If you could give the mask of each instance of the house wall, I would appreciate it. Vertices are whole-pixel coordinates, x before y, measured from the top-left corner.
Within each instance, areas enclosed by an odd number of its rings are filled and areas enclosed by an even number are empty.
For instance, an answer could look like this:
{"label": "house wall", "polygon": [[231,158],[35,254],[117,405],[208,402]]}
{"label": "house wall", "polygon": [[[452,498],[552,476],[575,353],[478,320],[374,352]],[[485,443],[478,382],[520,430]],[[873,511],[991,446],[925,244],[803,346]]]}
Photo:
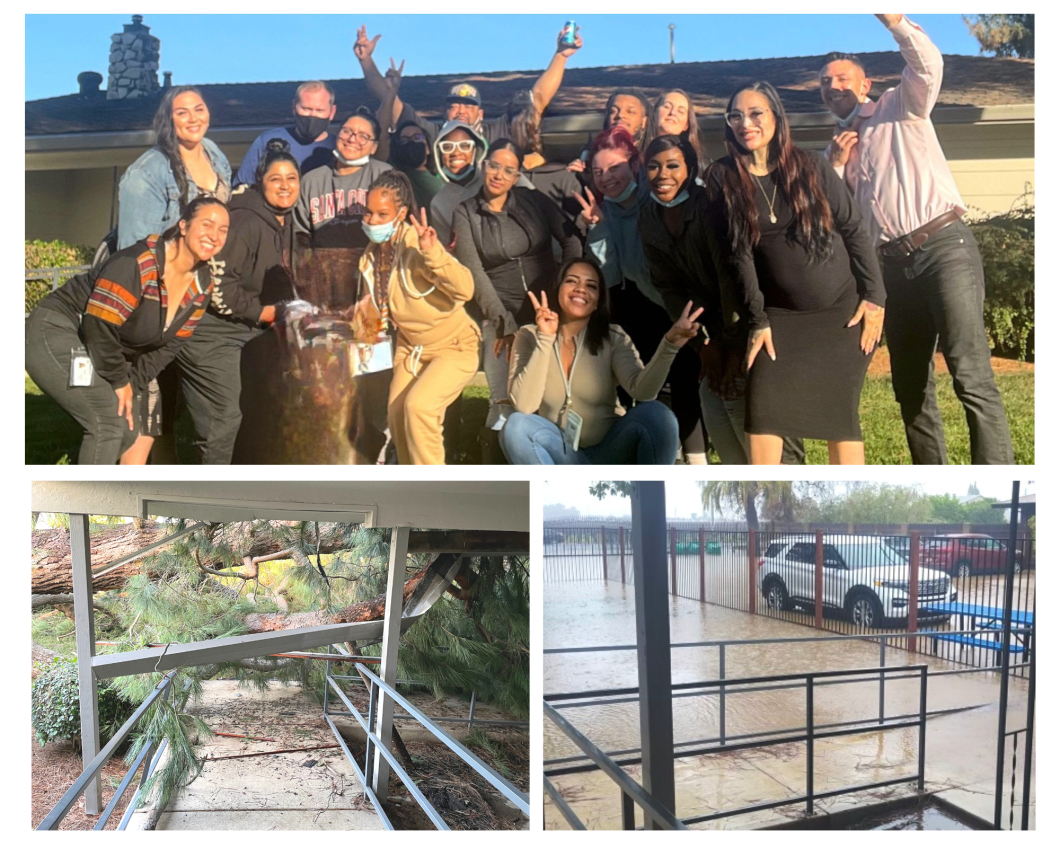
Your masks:
{"label": "house wall", "polygon": [[[75,244],[95,247],[111,228],[112,214],[112,188],[114,184],[114,167],[78,170],[26,171],[26,186],[25,215],[26,239],[61,240]],[[117,221],[117,208],[115,204],[113,211],[113,222]]]}

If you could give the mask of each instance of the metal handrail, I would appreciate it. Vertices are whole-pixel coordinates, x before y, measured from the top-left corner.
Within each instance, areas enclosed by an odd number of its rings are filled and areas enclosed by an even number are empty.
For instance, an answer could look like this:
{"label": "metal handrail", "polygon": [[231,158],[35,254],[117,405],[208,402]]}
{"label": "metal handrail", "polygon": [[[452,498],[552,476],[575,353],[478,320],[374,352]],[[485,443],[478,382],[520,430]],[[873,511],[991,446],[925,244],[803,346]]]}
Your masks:
{"label": "metal handrail", "polygon": [[[641,808],[643,813],[665,829],[682,830],[687,829],[682,821],[664,807],[640,785],[583,734],[575,728],[546,701],[543,703],[544,715],[551,719],[569,739],[609,777],[618,784],[621,791],[624,811],[627,807],[628,799]],[[577,817],[567,806],[571,816]]]}
{"label": "metal handrail", "polygon": [[[895,666],[877,669],[860,669],[799,673],[724,680],[706,681],[698,685],[716,687],[803,679],[806,692],[806,725],[801,732],[780,738],[717,746],[683,754],[705,755],[802,742],[807,745],[806,791],[803,795],[736,809],[681,819],[678,824],[687,825],[805,802],[807,815],[812,815],[815,800],[844,794],[906,783],[916,780],[918,792],[923,792],[926,761],[925,753],[927,708],[927,664],[912,666]],[[914,727],[919,729],[917,774],[863,785],[855,785],[825,792],[814,792],[814,740],[861,734],[867,730],[882,731]],[[920,681],[919,711],[914,721],[903,720],[906,716],[893,717],[867,728],[860,727],[830,730],[821,734],[814,718],[814,687],[817,679],[859,675],[868,673],[873,675],[916,671]],[[649,812],[643,802],[658,803],[621,769],[628,762],[617,763],[580,733],[546,700],[544,704],[545,713],[584,754],[619,785],[621,794],[623,829],[633,829],[634,823],[630,799]],[[572,826],[578,818],[567,804],[561,812]]]}
{"label": "metal handrail", "polygon": [[[101,770],[147,710],[158,698],[167,694],[178,670],[173,670],[164,676],[143,702],[88,765],[70,788],[36,828],[36,830],[57,830],[62,821],[92,780],[96,778]],[[105,814],[109,817],[116,803],[113,798]],[[126,775],[127,779],[143,759],[141,757]],[[119,791],[124,792],[128,785],[128,780],[124,780]],[[107,819],[101,818],[101,824],[105,825]],[[153,740],[148,742],[147,746],[153,745]]]}
{"label": "metal handrail", "polygon": [[[448,747],[525,814],[530,815],[529,797],[448,734],[429,717],[416,708],[393,687],[358,662],[358,668],[370,685],[368,714],[367,718],[353,705],[329,671],[326,676],[327,685],[335,692],[349,711],[348,715],[356,719],[366,734],[365,768],[362,772],[330,716],[339,714],[331,712],[325,699],[325,717],[365,790],[387,828],[392,829],[371,787],[372,756],[376,749],[389,764],[408,791],[435,826],[441,830],[449,830],[448,825],[382,741],[372,730],[380,691],[385,692],[407,711],[405,718],[415,719],[436,738]],[[464,723],[470,719],[458,719]]]}

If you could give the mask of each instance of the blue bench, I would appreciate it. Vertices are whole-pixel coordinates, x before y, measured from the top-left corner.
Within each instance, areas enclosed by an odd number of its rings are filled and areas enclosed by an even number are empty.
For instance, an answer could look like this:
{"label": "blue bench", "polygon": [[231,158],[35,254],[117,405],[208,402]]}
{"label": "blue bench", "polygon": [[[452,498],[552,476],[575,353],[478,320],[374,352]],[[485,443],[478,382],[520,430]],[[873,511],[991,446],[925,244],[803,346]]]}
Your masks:
{"label": "blue bench", "polygon": [[[937,642],[941,640],[1000,652],[1004,646],[1001,640],[962,635],[939,633],[933,636],[934,653],[937,653]],[[1014,641],[1009,646],[1010,652],[1018,654],[1026,651],[1026,647]]]}

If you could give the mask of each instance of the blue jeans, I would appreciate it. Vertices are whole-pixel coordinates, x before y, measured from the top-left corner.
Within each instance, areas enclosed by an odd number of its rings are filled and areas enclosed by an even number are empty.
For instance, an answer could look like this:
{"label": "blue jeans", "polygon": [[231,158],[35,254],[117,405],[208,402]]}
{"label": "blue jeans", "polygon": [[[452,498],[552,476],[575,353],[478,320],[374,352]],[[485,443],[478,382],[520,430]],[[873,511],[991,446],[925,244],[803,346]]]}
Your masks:
{"label": "blue jeans", "polygon": [[947,464],[945,440],[934,380],[934,355],[937,347],[942,353],[953,378],[954,391],[964,407],[970,435],[971,461],[976,464],[1010,464],[1014,461],[1009,429],[1001,397],[993,376],[983,314],[985,287],[981,258],[972,231],[962,222],[956,222],[930,237],[920,249],[905,259],[883,257],[881,263],[887,294],[885,326],[895,397],[900,406],[912,459],[915,464]]}
{"label": "blue jeans", "polygon": [[500,434],[501,447],[512,465],[558,465],[647,464],[672,465],[675,461],[679,442],[677,419],[665,405],[655,400],[638,404],[625,415],[618,419],[600,443],[574,452],[564,446],[562,432],[557,425],[538,415],[512,412]]}

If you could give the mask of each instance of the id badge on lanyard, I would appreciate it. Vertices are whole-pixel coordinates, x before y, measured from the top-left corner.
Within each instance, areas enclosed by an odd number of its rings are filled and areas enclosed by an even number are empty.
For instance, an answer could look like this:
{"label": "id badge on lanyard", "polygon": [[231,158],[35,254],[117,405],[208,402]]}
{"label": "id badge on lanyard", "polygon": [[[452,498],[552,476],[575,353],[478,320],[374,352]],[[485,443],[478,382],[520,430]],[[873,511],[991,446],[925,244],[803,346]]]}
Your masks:
{"label": "id badge on lanyard", "polygon": [[571,450],[575,452],[579,449],[583,420],[581,416],[572,409],[572,383],[574,375],[582,349],[581,336],[580,335],[569,378],[563,368],[562,360],[558,346],[553,348],[564,384],[566,396],[561,416],[565,413],[565,418],[560,426],[563,433],[564,446],[570,446]]}

